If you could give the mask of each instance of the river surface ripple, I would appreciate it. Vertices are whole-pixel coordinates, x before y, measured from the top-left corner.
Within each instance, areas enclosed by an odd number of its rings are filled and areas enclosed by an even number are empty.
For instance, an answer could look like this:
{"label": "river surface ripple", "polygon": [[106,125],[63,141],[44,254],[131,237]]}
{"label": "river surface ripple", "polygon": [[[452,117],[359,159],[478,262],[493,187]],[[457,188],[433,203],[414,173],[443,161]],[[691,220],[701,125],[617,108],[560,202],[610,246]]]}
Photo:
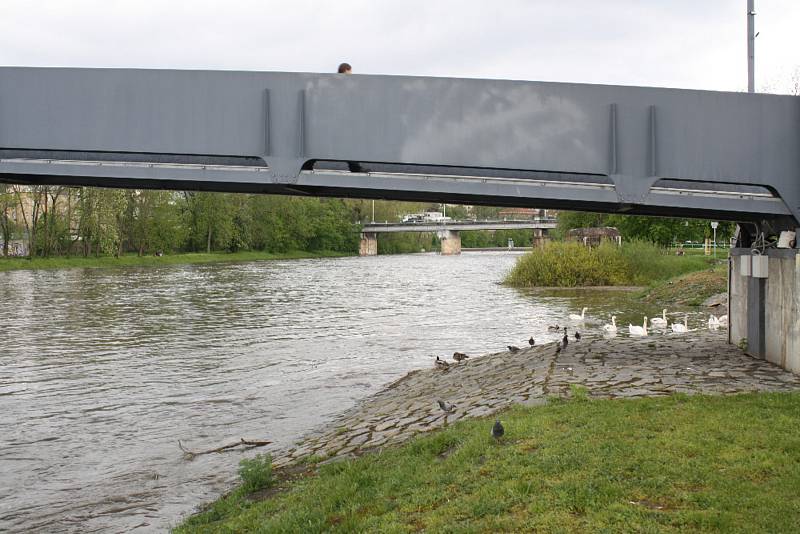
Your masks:
{"label": "river surface ripple", "polygon": [[523,344],[531,333],[542,343],[560,336],[546,333],[546,324],[561,322],[573,306],[574,295],[532,296],[498,285],[519,254],[500,252],[449,257],[432,254],[138,268],[0,272],[0,530],[88,532],[159,531],[174,525],[199,504],[216,498],[234,483],[241,452],[201,456],[190,462],[183,459],[176,440],[194,449],[211,448],[241,437],[273,440],[276,447],[285,447],[364,397],[412,369],[430,366],[435,355],[497,351],[509,343]]}

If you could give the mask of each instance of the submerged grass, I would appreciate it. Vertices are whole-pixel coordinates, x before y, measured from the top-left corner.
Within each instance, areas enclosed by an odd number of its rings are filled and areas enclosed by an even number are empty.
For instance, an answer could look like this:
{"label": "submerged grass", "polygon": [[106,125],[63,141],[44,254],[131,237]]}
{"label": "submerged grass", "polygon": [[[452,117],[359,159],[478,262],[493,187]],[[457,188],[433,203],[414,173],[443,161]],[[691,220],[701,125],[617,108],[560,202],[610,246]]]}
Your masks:
{"label": "submerged grass", "polygon": [[231,253],[222,252],[216,253],[194,253],[154,256],[125,255],[118,257],[109,256],[91,257],[76,256],[72,257],[24,258],[6,258],[0,257],[0,271],[81,268],[99,268],[141,266],[158,266],[182,264],[196,264],[222,262],[239,262],[265,260],[314,258],[321,257],[341,257],[343,253],[323,251],[317,252],[294,251],[282,253],[275,253],[254,251]]}
{"label": "submerged grass", "polygon": [[534,408],[514,408],[501,416],[507,434],[498,442],[489,437],[492,420],[468,420],[381,453],[319,467],[313,476],[306,476],[263,501],[252,501],[241,495],[212,511],[192,517],[175,532],[495,532],[684,532],[688,531],[791,532],[800,524],[800,504],[796,498],[800,480],[800,393],[750,394],[724,397],[686,396],[652,399],[590,401],[577,389],[573,399]]}
{"label": "submerged grass", "polygon": [[562,242],[550,243],[521,257],[510,273],[506,276],[505,283],[517,287],[568,287],[593,286],[645,285],[689,272],[709,268],[712,264],[706,257],[692,255],[677,256],[650,243],[639,241],[632,241],[619,246],[606,242],[597,247],[587,247],[575,242]]}

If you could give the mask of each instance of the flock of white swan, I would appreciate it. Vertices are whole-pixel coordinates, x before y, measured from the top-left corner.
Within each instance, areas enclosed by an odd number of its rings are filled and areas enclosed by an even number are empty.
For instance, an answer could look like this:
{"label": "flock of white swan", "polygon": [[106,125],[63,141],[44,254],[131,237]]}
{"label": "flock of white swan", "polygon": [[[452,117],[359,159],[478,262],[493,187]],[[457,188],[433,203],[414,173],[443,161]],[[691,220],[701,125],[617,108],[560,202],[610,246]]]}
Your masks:
{"label": "flock of white swan", "polygon": [[[649,325],[650,331],[665,331],[669,328],[673,333],[680,334],[689,332],[688,323],[688,315],[684,315],[683,322],[672,322],[670,325],[667,319],[667,309],[662,309],[662,317],[654,317],[649,320]],[[648,317],[644,316],[642,326],[629,324],[627,328],[628,334],[633,337],[645,337],[649,335],[648,326]],[[728,326],[728,315],[723,315],[718,317],[710,313],[707,324],[710,330],[716,330],[720,328],[724,328]],[[611,315],[611,323],[607,323],[602,326],[603,333],[609,335],[614,335],[618,333],[618,327],[616,323],[616,316]],[[584,307],[580,314],[569,314],[569,320],[575,323],[583,323],[587,317],[585,315],[588,308]]]}

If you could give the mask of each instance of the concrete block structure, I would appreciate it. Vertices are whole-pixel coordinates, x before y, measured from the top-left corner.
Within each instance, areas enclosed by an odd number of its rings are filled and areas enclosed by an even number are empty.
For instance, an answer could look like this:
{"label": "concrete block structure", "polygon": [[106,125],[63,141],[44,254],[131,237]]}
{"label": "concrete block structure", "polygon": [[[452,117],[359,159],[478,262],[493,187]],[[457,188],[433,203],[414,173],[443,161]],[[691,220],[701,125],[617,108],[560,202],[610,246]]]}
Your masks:
{"label": "concrete block structure", "polygon": [[[737,344],[746,339],[748,355],[772,362],[796,374],[800,374],[800,252],[796,249],[768,249],[763,252],[767,265],[766,279],[747,274],[746,262],[752,253],[749,248],[732,249],[729,273],[729,342]],[[745,262],[740,261],[745,256]]]}

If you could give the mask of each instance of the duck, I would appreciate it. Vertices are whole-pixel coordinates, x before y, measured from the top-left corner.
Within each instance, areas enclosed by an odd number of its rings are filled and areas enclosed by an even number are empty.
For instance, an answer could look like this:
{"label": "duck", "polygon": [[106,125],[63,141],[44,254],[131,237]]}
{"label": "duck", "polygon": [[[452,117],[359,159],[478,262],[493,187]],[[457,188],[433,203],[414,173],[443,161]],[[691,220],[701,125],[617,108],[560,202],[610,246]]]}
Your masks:
{"label": "duck", "polygon": [[720,323],[719,318],[718,318],[712,314],[709,315],[708,324],[708,328],[711,330],[716,330],[720,327]]}
{"label": "duck", "polygon": [[585,312],[586,312],[588,308],[584,307],[580,315],[574,314],[570,314],[568,318],[572,321],[577,321],[581,322],[584,321],[585,317]]}
{"label": "duck", "polygon": [[581,336],[580,332],[576,331],[575,334],[575,339],[580,342]]}
{"label": "duck", "polygon": [[648,336],[647,327],[648,319],[645,315],[643,323],[643,326],[636,326],[629,324],[628,330],[630,336],[639,337],[644,337]]}
{"label": "duck", "polygon": [[439,406],[446,414],[451,414],[455,412],[456,406],[455,404],[449,404],[440,399],[437,402]]}
{"label": "duck", "polygon": [[556,324],[557,325],[549,325],[547,329],[548,329],[549,332],[556,332],[560,331],[561,327],[560,326]]}
{"label": "duck", "polygon": [[666,316],[666,309],[662,309],[662,317],[657,317],[650,319],[650,323],[653,328],[666,328],[668,323]]}
{"label": "duck", "polygon": [[469,358],[465,353],[458,352],[454,352],[453,355],[453,359],[457,362],[459,362]]}
{"label": "duck", "polygon": [[728,315],[726,314],[719,317],[719,323],[722,328],[728,327]]}
{"label": "duck", "polygon": [[528,342],[530,346],[534,346],[535,344],[535,339],[531,336]]}
{"label": "duck", "polygon": [[567,346],[569,342],[569,340],[567,330],[568,329],[564,328],[564,335],[562,339],[562,347],[565,349]]}
{"label": "duck", "polygon": [[684,316],[684,324],[678,323],[672,323],[671,328],[674,333],[684,333],[688,332],[688,316]]}
{"label": "duck", "polygon": [[508,345],[510,346],[507,346],[509,352],[513,353],[511,354],[519,352],[521,350],[519,347]]}
{"label": "duck", "polygon": [[435,362],[436,369],[437,368],[442,370],[446,370],[449,368],[449,364],[446,361],[442,360],[437,356]]}
{"label": "duck", "polygon": [[615,320],[616,320],[616,316],[611,315],[611,324],[606,324],[602,327],[605,333],[615,333],[617,332],[617,328]]}

